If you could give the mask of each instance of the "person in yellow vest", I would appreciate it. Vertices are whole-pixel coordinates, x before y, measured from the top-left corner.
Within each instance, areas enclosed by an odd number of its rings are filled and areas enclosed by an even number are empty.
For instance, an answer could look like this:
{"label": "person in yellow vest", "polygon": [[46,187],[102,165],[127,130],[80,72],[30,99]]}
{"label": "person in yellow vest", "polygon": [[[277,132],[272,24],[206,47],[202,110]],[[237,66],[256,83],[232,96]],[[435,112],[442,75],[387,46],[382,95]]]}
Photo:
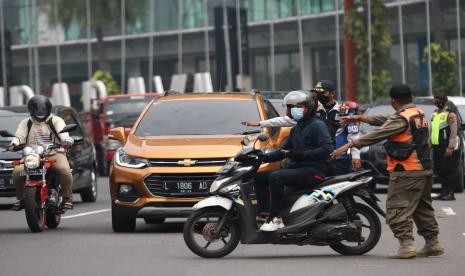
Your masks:
{"label": "person in yellow vest", "polygon": [[[416,257],[438,256],[444,254],[444,249],[438,241],[439,228],[436,220],[430,192],[432,185],[432,171],[431,148],[429,144],[429,120],[425,117],[424,112],[412,103],[412,92],[408,85],[401,84],[393,86],[390,90],[391,104],[396,112],[391,116],[376,116],[354,115],[342,118],[342,123],[363,122],[380,127],[358,138],[352,140],[345,145],[335,150],[332,155],[336,157],[353,147],[360,148],[381,142],[386,139],[385,147],[387,154],[387,169],[390,174],[386,206],[386,220],[395,236],[399,241],[400,245],[398,251],[390,256],[390,258],[405,259]],[[418,253],[414,245],[413,232],[413,222],[415,222],[419,235],[425,239],[426,244]]]}
{"label": "person in yellow vest", "polygon": [[432,199],[445,200],[455,200],[454,191],[456,186],[458,175],[458,167],[459,161],[458,156],[453,152],[458,145],[457,136],[458,129],[457,122],[457,115],[447,109],[446,104],[448,100],[447,95],[441,92],[434,95],[434,104],[438,109],[432,114],[431,121],[431,142],[433,150],[433,162],[434,172],[442,178],[442,187],[440,195]]}

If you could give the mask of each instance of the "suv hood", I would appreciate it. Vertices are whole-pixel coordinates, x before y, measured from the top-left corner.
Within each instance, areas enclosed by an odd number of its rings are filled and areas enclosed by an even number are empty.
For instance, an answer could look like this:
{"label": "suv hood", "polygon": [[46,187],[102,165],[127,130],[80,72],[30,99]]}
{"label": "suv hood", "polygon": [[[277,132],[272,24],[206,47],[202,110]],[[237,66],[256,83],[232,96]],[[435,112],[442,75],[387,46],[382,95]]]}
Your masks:
{"label": "suv hood", "polygon": [[[238,135],[224,135],[172,136],[150,137],[138,137],[131,134],[124,146],[124,150],[130,155],[149,159],[156,158],[178,159],[183,158],[219,158],[235,156],[242,148],[241,142],[244,136]],[[257,137],[252,137],[251,144]]]}

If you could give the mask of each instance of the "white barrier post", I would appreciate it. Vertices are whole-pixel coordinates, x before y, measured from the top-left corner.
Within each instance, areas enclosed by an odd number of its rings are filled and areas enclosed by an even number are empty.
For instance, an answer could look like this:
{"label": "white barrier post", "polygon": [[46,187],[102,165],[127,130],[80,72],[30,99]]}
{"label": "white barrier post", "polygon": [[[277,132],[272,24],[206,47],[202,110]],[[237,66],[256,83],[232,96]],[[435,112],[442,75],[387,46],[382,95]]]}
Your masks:
{"label": "white barrier post", "polygon": [[145,84],[144,79],[143,77],[133,77],[129,79],[128,86],[128,94],[145,94],[146,92]]}
{"label": "white barrier post", "polygon": [[187,74],[176,74],[172,76],[170,86],[170,90],[179,92],[183,94],[185,93],[187,82]]}
{"label": "white barrier post", "polygon": [[71,107],[70,95],[69,92],[68,86],[66,83],[60,82],[62,83],[57,83],[53,84],[52,89],[52,95],[51,99],[54,105],[61,105],[69,107]]}
{"label": "white barrier post", "polygon": [[92,80],[90,81],[86,81],[82,83],[83,105],[83,110],[88,111],[91,109],[91,100],[94,99],[101,99],[107,96],[107,90],[105,85],[102,81],[98,80]]}
{"label": "white barrier post", "polygon": [[22,85],[18,86],[11,86],[10,89],[10,105],[12,106],[23,105],[27,103],[27,101],[35,95],[33,91],[29,86],[25,85]]}
{"label": "white barrier post", "polygon": [[164,89],[162,81],[161,76],[157,75],[153,77],[153,79],[155,86],[155,92],[156,92],[162,95],[164,94]]}
{"label": "white barrier post", "polygon": [[3,107],[5,105],[4,102],[4,95],[5,97],[4,92],[4,88],[2,87],[0,87],[0,107]]}
{"label": "white barrier post", "polygon": [[196,73],[194,76],[194,87],[193,92],[196,93],[200,92],[205,93],[212,93],[213,91],[211,76],[209,72],[205,72],[201,73]]}

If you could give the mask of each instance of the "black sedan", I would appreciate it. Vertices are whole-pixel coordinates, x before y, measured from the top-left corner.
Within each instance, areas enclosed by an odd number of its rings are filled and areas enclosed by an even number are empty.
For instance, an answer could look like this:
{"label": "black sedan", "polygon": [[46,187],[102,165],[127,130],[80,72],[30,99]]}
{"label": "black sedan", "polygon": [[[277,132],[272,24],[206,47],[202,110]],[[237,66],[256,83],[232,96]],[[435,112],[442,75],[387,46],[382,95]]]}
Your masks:
{"label": "black sedan", "polygon": [[[386,160],[386,152],[384,148],[384,141],[377,144],[367,147],[361,149],[361,155],[362,165],[364,169],[369,169],[373,171],[373,175],[376,183],[385,185],[388,184],[389,176],[388,176]],[[456,192],[463,192],[464,188],[464,171],[465,173],[464,164],[464,156],[465,158],[464,146],[465,136],[463,131],[459,131],[458,134],[460,139],[458,139],[459,143],[454,154],[459,155],[458,170],[459,180],[456,188]],[[364,114],[369,116],[380,115],[386,115],[393,114],[394,110],[389,103],[380,103],[367,107],[367,108]],[[433,104],[433,98],[418,98],[413,101],[418,107],[424,111],[427,118],[430,119],[432,114],[436,108]],[[360,130],[361,136],[377,127],[362,123]],[[448,107],[452,110],[458,110],[452,102],[448,101]],[[459,119],[459,127],[461,127],[462,119],[459,113],[457,111],[457,115]],[[441,180],[435,177],[436,180]]]}
{"label": "black sedan", "polygon": [[[70,133],[71,136],[79,136],[84,137],[83,141],[75,144],[67,153],[68,159],[73,172],[73,192],[80,194],[83,202],[94,202],[97,198],[96,160],[94,148],[90,137],[86,134],[78,115],[74,109],[62,106],[53,106],[52,113],[64,119],[66,124],[77,124],[77,129]],[[9,161],[19,160],[22,156],[21,152],[14,153],[5,151],[13,139],[5,133],[14,134],[18,125],[21,121],[29,116],[26,106],[16,106],[14,107],[6,107],[0,108],[0,160]],[[15,189],[11,179],[13,168],[8,165],[0,166],[0,197],[11,197],[15,196]]]}

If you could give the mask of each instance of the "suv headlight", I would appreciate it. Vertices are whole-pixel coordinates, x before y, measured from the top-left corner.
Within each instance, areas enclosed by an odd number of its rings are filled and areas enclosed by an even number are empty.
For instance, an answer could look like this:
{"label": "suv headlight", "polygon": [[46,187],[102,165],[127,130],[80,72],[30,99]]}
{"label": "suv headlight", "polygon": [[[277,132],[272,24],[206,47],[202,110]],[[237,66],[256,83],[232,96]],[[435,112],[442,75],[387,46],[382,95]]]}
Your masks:
{"label": "suv headlight", "polygon": [[131,156],[127,154],[124,150],[120,148],[116,151],[115,160],[118,165],[123,167],[136,168],[142,168],[147,167],[149,163],[148,159]]}
{"label": "suv headlight", "polygon": [[24,160],[24,164],[27,169],[35,169],[39,167],[40,165],[40,156],[36,154],[30,154],[26,156]]}

